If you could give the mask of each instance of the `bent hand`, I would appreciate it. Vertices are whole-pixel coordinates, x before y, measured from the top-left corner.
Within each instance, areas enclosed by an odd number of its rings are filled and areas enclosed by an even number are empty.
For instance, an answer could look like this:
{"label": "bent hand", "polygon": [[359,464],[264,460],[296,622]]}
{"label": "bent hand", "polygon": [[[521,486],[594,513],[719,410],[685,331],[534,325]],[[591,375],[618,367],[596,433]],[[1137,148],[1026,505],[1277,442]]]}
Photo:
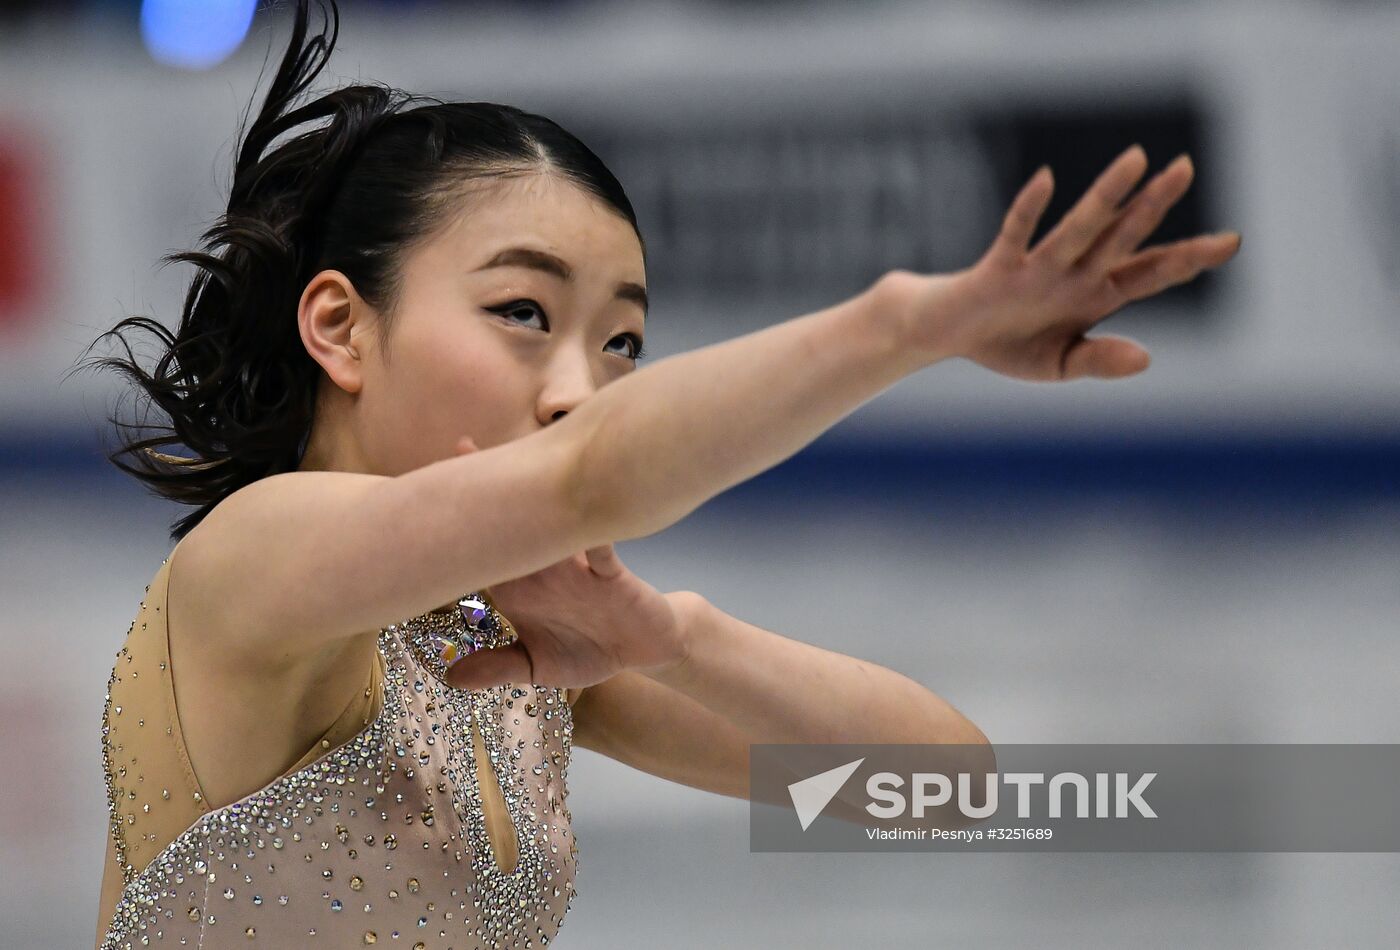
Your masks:
{"label": "bent hand", "polygon": [[1031,177],[1012,202],[996,240],[972,267],[949,275],[922,275],[906,271],[890,271],[879,282],[883,302],[897,314],[906,343],[933,357],[962,356],[1010,377],[1036,381],[1070,380],[1083,377],[1120,378],[1140,372],[1150,363],[1147,351],[1133,340],[1111,335],[1084,336],[1095,325],[1127,303],[1149,297],[1230,260],[1240,248],[1238,232],[1207,235],[1137,250],[1188,188],[1193,176],[1191,161],[1184,154],[1151,180],[1126,206],[1119,206],[1145,173],[1148,159],[1136,144],[1113,161],[1080,200],[1032,250],[1028,244],[1053,194],[1053,178],[1047,166]]}
{"label": "bent hand", "polygon": [[[686,656],[679,607],[687,592],[663,594],[628,570],[609,543],[582,551],[533,573],[492,586],[485,593],[518,634],[516,642],[463,656],[447,668],[446,683],[460,688],[482,689],[510,682],[531,683],[562,688],[591,686],[625,669],[659,669],[678,663]],[[477,447],[465,436],[457,445],[458,454],[467,454]]]}

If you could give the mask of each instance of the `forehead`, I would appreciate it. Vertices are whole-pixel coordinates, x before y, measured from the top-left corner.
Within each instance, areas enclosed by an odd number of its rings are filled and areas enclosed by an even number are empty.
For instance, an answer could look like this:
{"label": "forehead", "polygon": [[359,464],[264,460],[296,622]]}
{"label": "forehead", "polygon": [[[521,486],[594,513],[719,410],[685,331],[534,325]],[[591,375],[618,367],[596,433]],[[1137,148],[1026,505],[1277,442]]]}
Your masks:
{"label": "forehead", "polygon": [[460,200],[461,206],[428,243],[440,253],[466,265],[480,265],[502,248],[523,243],[547,249],[569,262],[580,275],[600,271],[599,277],[644,282],[644,260],[640,242],[630,222],[600,199],[558,176],[532,175],[472,184]]}

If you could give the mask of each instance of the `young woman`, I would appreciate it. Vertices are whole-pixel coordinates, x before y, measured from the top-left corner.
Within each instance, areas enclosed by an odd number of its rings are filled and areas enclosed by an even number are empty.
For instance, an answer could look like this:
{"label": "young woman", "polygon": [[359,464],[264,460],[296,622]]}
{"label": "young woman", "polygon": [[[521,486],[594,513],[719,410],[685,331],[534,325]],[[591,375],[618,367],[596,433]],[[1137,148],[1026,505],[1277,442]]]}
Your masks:
{"label": "young woman", "polygon": [[891,270],[858,296],[770,328],[639,368],[647,305],[644,246],[623,188],[586,146],[548,119],[499,104],[433,102],[364,84],[302,101],[333,49],[339,20],[332,2],[322,34],[308,33],[308,0],[300,0],[287,53],[239,147],[227,211],[198,251],[173,256],[198,267],[176,332],[139,317],[117,323],[158,333],[166,351],[149,374],[131,358],[99,360],[129,376],[171,421],[168,433],[127,443],[112,460],[165,496],[192,506],[146,592],[109,678],[102,742],[111,824],[98,918],[98,946],[365,945],[481,947],[546,945],[573,901],[576,863],[564,780],[574,742],[678,783],[746,798],[750,742],[987,743],[979,728],[937,695],[892,670],[785,638],[723,614],[696,591],[659,592],[628,571],[611,546],[671,526],[708,499],[784,460],[905,375],[955,357],[1028,381],[1127,377],[1147,367],[1148,353],[1127,338],[1085,335],[1109,313],[1231,259],[1240,242],[1233,232],[1139,250],[1193,175],[1184,156],[1126,200],[1147,169],[1140,147],[1122,153],[1042,242],[1028,246],[1053,190],[1047,168],[1024,184],[989,250],[971,268],[938,276]]}

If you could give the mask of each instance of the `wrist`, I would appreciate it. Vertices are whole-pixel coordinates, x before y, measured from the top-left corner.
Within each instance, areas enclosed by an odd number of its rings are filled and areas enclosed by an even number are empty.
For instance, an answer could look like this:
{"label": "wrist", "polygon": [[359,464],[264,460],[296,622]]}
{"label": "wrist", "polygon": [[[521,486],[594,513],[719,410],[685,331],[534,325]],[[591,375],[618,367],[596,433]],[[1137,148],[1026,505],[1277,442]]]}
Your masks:
{"label": "wrist", "polygon": [[704,613],[712,607],[706,598],[694,591],[674,591],[663,594],[674,612],[676,624],[674,633],[676,647],[673,657],[663,664],[643,669],[640,672],[668,685],[676,685],[687,676],[691,667],[694,648]]}
{"label": "wrist", "polygon": [[900,356],[914,364],[910,371],[962,354],[954,334],[955,299],[966,272],[946,274],[923,274],[896,268],[883,274],[868,290],[869,304],[872,314]]}

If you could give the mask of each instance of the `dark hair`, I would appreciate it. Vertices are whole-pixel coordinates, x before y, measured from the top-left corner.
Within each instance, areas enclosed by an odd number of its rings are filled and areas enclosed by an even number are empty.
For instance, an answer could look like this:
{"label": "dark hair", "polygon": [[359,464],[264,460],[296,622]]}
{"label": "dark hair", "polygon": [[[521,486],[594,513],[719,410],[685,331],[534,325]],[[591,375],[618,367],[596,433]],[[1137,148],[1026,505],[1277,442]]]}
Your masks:
{"label": "dark hair", "polygon": [[[310,0],[296,0],[290,43],[259,112],[238,147],[226,212],[202,236],[201,249],[166,255],[161,263],[187,262],[199,269],[190,284],[175,334],[148,316],[128,316],[93,342],[115,334],[127,356],[94,361],[127,377],[170,419],[153,437],[126,439],[107,459],[159,495],[198,508],[174,523],[171,538],[182,538],[222,499],[257,479],[298,468],[309,436],[321,371],[300,340],[295,309],[308,280],[323,269],[338,269],[350,279],[359,295],[389,319],[398,296],[402,257],[466,198],[467,183],[543,173],[558,175],[600,199],[638,228],[634,211],[618,180],[580,140],[549,119],[511,106],[485,102],[446,102],[373,83],[344,86],[298,106],[304,92],[325,66],[339,34],[339,14],[334,0],[319,0],[324,30],[307,38]],[[150,374],[138,365],[123,329],[146,329],[158,337],[164,349]],[[317,120],[330,120],[272,147],[278,136]],[[194,457],[156,451],[172,444],[186,447]],[[142,428],[108,417],[123,432]]]}

